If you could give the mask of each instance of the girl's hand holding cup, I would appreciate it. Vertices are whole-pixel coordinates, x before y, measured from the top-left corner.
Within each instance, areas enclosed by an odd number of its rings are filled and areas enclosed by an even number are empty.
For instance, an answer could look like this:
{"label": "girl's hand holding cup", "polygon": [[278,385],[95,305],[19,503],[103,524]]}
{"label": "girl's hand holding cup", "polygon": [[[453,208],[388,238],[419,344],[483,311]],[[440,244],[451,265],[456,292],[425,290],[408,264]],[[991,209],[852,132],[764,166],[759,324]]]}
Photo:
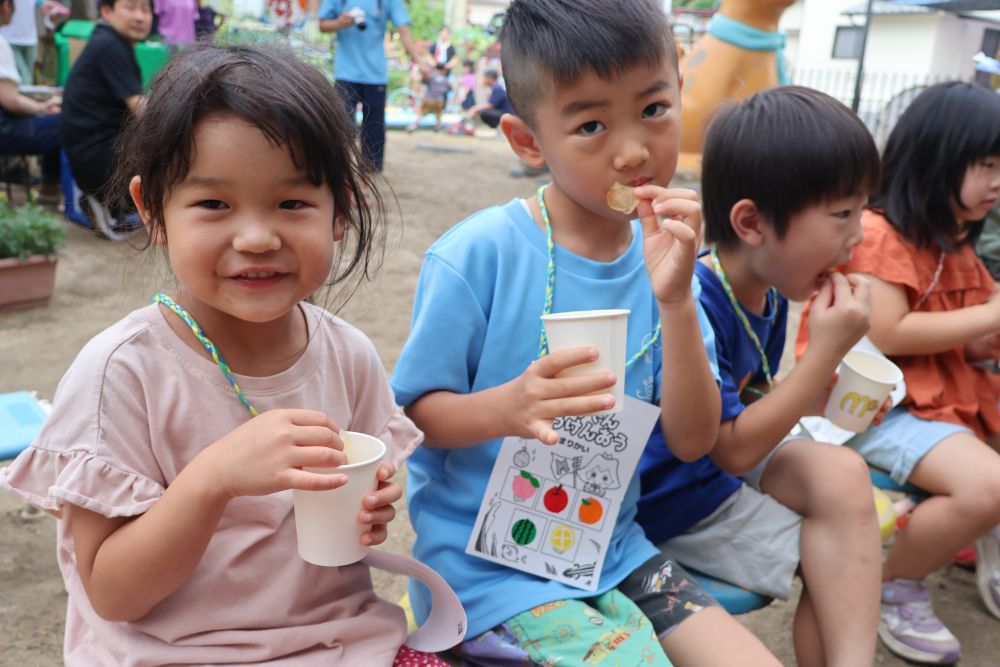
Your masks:
{"label": "girl's hand holding cup", "polygon": [[373,528],[361,536],[361,543],[367,546],[374,546],[383,543],[387,536],[387,524],[396,517],[396,511],[392,505],[402,497],[402,488],[390,481],[396,472],[396,467],[390,462],[382,460],[375,475],[378,482],[377,489],[364,498],[361,512],[358,518],[360,524],[370,524]]}
{"label": "girl's hand holding cup", "polygon": [[337,488],[346,484],[346,476],[335,474],[322,474],[304,471],[304,467],[330,468],[344,465],[346,461],[338,426],[325,414],[317,411],[297,409],[280,409],[266,412],[254,417],[211,445],[197,457],[207,468],[214,487],[230,498],[265,495],[290,489],[319,491]]}

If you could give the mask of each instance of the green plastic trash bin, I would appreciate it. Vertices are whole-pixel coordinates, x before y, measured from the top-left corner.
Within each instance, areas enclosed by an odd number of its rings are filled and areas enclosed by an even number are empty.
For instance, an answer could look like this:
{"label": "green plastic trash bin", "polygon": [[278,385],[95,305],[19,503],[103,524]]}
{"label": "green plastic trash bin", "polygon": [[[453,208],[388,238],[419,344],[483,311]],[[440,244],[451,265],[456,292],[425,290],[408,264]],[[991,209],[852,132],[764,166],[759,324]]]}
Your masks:
{"label": "green plastic trash bin", "polygon": [[[60,31],[55,33],[54,38],[56,50],[56,85],[64,86],[70,69],[70,58],[71,50],[81,49],[90,36],[95,26],[95,22],[83,20],[70,20],[65,23]],[[170,55],[168,50],[162,42],[156,41],[144,41],[135,45],[134,49],[141,73],[143,85],[148,86],[149,81],[169,59]]]}

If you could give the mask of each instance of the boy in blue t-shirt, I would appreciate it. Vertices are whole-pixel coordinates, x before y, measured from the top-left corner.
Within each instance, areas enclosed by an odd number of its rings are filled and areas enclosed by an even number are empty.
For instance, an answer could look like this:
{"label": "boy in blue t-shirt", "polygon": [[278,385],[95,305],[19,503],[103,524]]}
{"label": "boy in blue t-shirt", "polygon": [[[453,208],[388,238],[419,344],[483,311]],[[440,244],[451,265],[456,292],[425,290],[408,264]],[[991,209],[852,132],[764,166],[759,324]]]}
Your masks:
{"label": "boy in blue t-shirt", "polygon": [[[628,481],[596,591],[590,592],[465,554],[493,465],[505,437],[535,438],[554,445],[553,418],[590,413],[613,405],[611,373],[596,373],[573,378],[556,378],[560,371],[592,360],[596,353],[585,346],[545,355],[540,346],[541,313],[628,307],[626,395],[661,407],[659,424],[678,457],[692,461],[713,447],[719,419],[719,394],[711,362],[714,343],[692,284],[701,213],[693,191],[663,188],[673,176],[678,156],[680,82],[670,28],[657,0],[513,0],[500,39],[509,95],[517,115],[504,115],[500,125],[514,152],[528,165],[550,167],[553,181],[534,197],[483,210],[447,232],[427,252],[416,293],[411,332],[391,379],[397,398],[427,437],[409,462],[408,504],[416,535],[413,554],[442,574],[460,597],[469,617],[467,640],[456,650],[472,664],[578,664],[599,659],[615,664],[669,665],[668,654],[682,664],[778,665],[767,649],[648,541],[634,519],[639,492],[638,475]],[[630,186],[639,201],[639,222],[608,207],[607,193],[616,182]],[[417,619],[426,618],[430,601],[426,589],[413,585],[410,590]]]}
{"label": "boy in blue t-shirt", "polygon": [[[643,492],[638,519],[651,540],[682,563],[745,588],[774,597],[788,598],[794,576],[800,573],[804,586],[793,629],[798,664],[869,665],[874,661],[879,600],[880,542],[869,477],[864,462],[850,449],[815,442],[796,426],[801,417],[822,412],[839,360],[868,331],[870,310],[868,285],[862,278],[835,272],[861,240],[860,214],[879,177],[879,155],[868,130],[850,110],[823,93],[796,86],[764,91],[718,114],[708,130],[703,154],[702,181],[707,240],[714,246],[696,265],[703,306],[715,332],[722,398],[721,427],[710,457],[689,464],[675,460],[655,438],[649,444],[640,464]],[[802,359],[781,383],[773,383],[785,342],[788,299],[803,301],[818,290],[810,326],[810,346]]]}

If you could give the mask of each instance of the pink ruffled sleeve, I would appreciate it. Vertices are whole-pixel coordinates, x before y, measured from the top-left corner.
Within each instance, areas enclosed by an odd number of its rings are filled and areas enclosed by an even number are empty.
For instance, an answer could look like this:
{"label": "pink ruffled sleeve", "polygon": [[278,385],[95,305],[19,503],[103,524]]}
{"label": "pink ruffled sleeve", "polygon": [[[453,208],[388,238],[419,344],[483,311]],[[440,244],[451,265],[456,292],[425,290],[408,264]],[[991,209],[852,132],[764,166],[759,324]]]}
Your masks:
{"label": "pink ruffled sleeve", "polygon": [[59,517],[66,502],[109,517],[138,515],[146,511],[163,494],[166,483],[150,442],[141,364],[134,364],[126,345],[113,344],[122,333],[113,328],[99,335],[82,350],[61,381],[53,401],[53,410],[34,442],[7,467],[0,470],[0,484],[47,512]]}

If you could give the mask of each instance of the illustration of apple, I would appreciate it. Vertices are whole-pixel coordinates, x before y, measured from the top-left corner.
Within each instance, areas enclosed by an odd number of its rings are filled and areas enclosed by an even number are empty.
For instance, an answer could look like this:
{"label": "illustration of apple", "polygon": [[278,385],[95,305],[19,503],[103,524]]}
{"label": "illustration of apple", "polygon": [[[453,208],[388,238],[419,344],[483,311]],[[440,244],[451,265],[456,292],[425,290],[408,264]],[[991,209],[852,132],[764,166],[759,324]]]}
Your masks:
{"label": "illustration of apple", "polygon": [[522,502],[532,497],[537,491],[540,486],[539,482],[532,474],[527,471],[522,470],[514,479],[512,483],[512,489],[515,500]]}
{"label": "illustration of apple", "polygon": [[578,512],[579,519],[582,523],[591,525],[599,522],[603,513],[603,508],[601,504],[596,498],[590,497],[582,499]]}
{"label": "illustration of apple", "polygon": [[568,495],[561,484],[551,488],[545,493],[543,500],[545,508],[552,513],[558,513],[562,511],[567,507],[569,500]]}

